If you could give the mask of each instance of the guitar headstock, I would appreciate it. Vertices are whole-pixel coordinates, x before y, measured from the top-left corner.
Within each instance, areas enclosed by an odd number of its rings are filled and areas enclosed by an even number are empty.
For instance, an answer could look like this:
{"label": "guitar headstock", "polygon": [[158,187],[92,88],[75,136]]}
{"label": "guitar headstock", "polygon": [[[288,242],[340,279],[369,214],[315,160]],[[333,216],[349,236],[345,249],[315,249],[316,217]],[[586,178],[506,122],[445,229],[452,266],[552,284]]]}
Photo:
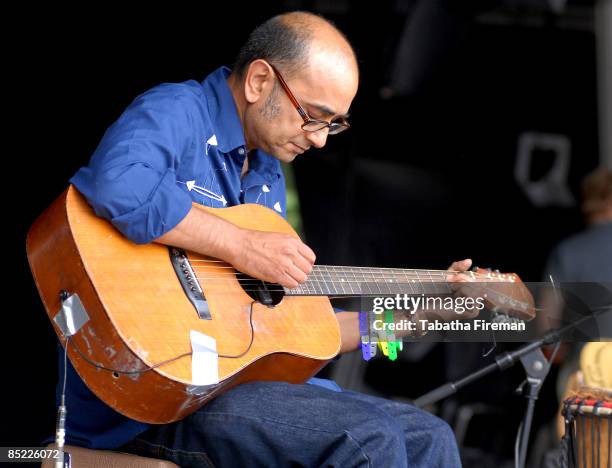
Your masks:
{"label": "guitar headstock", "polygon": [[475,268],[469,272],[465,272],[479,285],[479,294],[485,298],[485,303],[488,308],[495,312],[502,312],[526,321],[533,319],[536,314],[534,299],[531,293],[516,273],[504,273],[487,269]]}

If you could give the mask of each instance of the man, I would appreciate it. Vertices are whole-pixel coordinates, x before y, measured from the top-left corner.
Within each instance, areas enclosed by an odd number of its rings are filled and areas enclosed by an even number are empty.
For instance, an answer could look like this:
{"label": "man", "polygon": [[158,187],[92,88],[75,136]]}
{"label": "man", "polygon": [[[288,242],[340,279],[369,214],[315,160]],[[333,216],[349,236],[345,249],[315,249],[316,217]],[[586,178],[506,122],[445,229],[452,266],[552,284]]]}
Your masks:
{"label": "man", "polygon": [[[98,215],[110,220],[127,237],[137,243],[160,242],[225,260],[244,273],[291,288],[305,281],[315,261],[315,253],[301,241],[290,236],[243,229],[201,210],[192,209],[192,201],[215,207],[257,202],[285,215],[285,193],[280,161],[289,162],[312,147],[324,147],[328,135],[348,129],[347,113],[358,87],[358,69],[354,52],[344,36],[327,21],[312,14],[297,12],[272,18],[254,30],[239,55],[232,72],[224,67],[210,74],[201,84],[194,81],[159,86],[138,97],[104,136],[88,165],[77,172],[71,182],[83,193]],[[96,448],[114,448],[171,460],[182,466],[385,466],[456,466],[460,464],[452,432],[444,422],[411,406],[342,390],[332,382],[315,379],[302,386],[279,382],[254,382],[236,387],[179,422],[151,427],[119,415],[92,395],[70,367],[68,377],[68,406],[72,407],[67,424],[67,441]],[[342,352],[354,350],[359,344],[357,313],[343,312],[337,314],[342,336]],[[470,261],[453,263],[451,269],[466,270]]]}
{"label": "man", "polygon": [[[563,289],[570,291],[580,299],[569,307],[558,301],[553,291],[544,291],[541,303],[546,313],[539,316],[537,324],[542,332],[573,322],[591,310],[610,305],[612,294],[612,170],[601,166],[590,173],[581,181],[581,209],[586,226],[583,230],[563,240],[552,249],[546,264],[544,281],[549,281],[550,276]],[[612,355],[610,349],[611,343],[602,343],[612,338],[612,312],[608,311],[582,325],[576,337],[586,341],[565,344],[557,355],[558,368],[557,387],[560,404],[566,398],[574,395],[580,385],[603,388],[612,388],[611,363],[607,357]],[[565,419],[558,414],[556,418],[556,432],[549,456],[555,456],[558,439],[565,433]],[[587,343],[586,339],[598,341]],[[581,371],[580,377],[576,371]]]}
{"label": "man", "polygon": [[[544,281],[549,281],[550,277],[558,284],[569,283],[568,287],[583,301],[585,309],[592,309],[604,306],[610,303],[610,293],[609,289],[612,284],[612,170],[600,166],[584,178],[581,184],[582,205],[581,210],[585,220],[586,228],[562,241],[551,250],[544,272]],[[561,322],[574,320],[582,316],[585,310],[572,311],[557,302],[556,295],[549,291],[545,291],[542,301],[545,306],[547,313],[538,317],[538,327],[543,331],[560,326]],[[581,332],[595,338],[607,338],[612,336],[612,313],[605,313],[588,325],[581,327]]]}
{"label": "man", "polygon": [[546,270],[556,281],[565,282],[597,282],[612,282],[612,170],[603,167],[599,167],[584,178],[581,185],[582,199],[581,209],[587,226],[585,230],[563,241],[554,248],[548,260]]}

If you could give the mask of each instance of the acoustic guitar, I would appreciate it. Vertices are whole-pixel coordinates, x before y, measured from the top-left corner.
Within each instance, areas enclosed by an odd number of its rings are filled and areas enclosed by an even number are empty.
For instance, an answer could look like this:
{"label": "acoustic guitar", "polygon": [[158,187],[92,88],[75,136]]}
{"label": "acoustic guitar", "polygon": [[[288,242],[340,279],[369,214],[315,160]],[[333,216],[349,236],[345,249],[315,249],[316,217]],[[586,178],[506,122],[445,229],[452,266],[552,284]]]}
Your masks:
{"label": "acoustic guitar", "polygon": [[[293,290],[247,277],[223,261],[155,243],[138,245],[128,240],[107,221],[97,216],[80,193],[71,185],[32,225],[27,238],[27,255],[34,279],[50,320],[76,371],[89,388],[105,403],[130,418],[147,423],[169,423],[185,417],[219,394],[238,384],[255,380],[272,380],[302,383],[318,372],[340,350],[340,330],[328,297],[336,297],[406,293],[406,284],[413,293],[452,294],[452,289],[428,291],[427,285],[439,285],[446,280],[447,271],[315,266],[307,281]],[[197,209],[207,210],[241,227],[297,235],[287,222],[272,210],[258,205],[246,205],[217,209],[194,204]],[[534,316],[533,299],[517,276],[478,271],[472,274],[484,280],[506,282],[512,288],[503,293],[506,310],[518,318],[529,319]],[[204,370],[195,366],[196,358],[205,364]]]}

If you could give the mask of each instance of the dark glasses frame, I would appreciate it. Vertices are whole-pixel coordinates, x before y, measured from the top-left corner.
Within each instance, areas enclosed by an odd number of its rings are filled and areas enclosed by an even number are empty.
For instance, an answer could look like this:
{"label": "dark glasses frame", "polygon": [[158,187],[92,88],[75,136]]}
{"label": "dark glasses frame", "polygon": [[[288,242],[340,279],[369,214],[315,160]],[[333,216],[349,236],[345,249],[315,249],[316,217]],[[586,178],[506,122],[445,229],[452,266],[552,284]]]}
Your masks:
{"label": "dark glasses frame", "polygon": [[328,134],[333,135],[340,133],[350,128],[350,124],[344,117],[340,117],[330,122],[310,117],[306,111],[301,105],[295,96],[291,91],[284,79],[278,70],[274,65],[269,64],[278,79],[281,86],[303,120],[305,122],[300,126],[304,131],[315,132],[327,128],[329,129]]}

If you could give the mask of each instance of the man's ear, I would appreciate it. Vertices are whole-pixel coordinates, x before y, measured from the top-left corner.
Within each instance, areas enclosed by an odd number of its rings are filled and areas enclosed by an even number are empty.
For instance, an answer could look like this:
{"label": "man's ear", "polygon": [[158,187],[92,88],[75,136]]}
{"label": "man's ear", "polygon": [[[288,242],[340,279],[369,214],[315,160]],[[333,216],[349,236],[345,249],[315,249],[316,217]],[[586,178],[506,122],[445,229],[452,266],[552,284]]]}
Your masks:
{"label": "man's ear", "polygon": [[244,87],[245,97],[248,103],[252,104],[258,101],[262,96],[267,94],[267,90],[273,86],[273,79],[274,81],[273,71],[270,66],[264,60],[254,60],[248,67],[244,83]]}

